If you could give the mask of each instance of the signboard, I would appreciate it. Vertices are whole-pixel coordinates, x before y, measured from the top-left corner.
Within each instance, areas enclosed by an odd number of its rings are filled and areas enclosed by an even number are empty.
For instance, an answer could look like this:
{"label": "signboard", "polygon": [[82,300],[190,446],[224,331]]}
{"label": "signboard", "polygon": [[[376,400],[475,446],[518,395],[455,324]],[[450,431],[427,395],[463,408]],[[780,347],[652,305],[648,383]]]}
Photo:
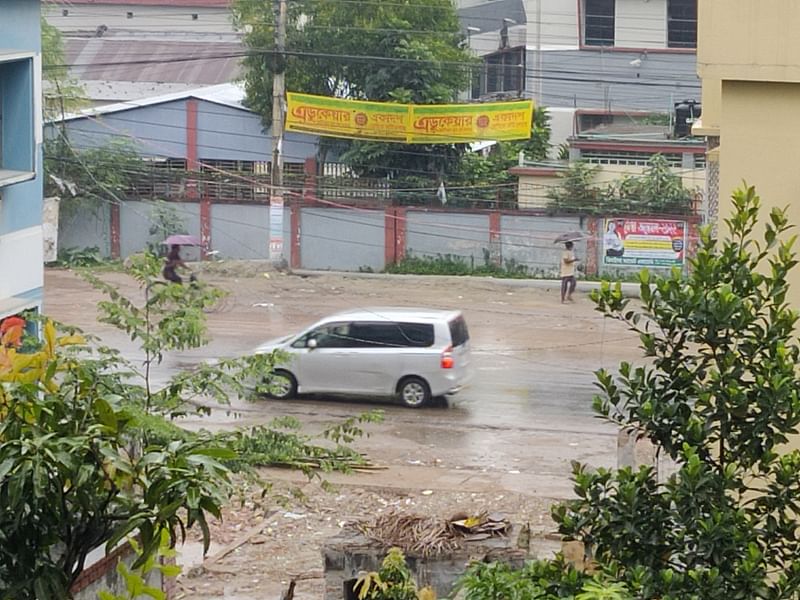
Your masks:
{"label": "signboard", "polygon": [[410,137],[412,143],[460,143],[487,140],[492,141],[503,141],[531,138],[532,100],[521,101],[457,105],[410,105],[412,116]]}
{"label": "signboard", "polygon": [[284,242],[283,235],[283,218],[284,200],[282,195],[274,195],[270,197],[269,214],[269,256],[271,261],[275,262],[280,261],[283,257]]}
{"label": "signboard", "polygon": [[687,227],[685,222],[671,220],[623,218],[619,219],[605,219],[603,237],[603,264],[619,266],[650,267],[683,267],[685,260],[686,236]]}
{"label": "signboard", "polygon": [[446,144],[471,142],[484,140],[495,141],[526,139],[530,138],[533,104],[531,100],[474,104],[418,105],[341,99],[289,92],[287,96],[286,130],[303,132],[334,137],[404,143]]}

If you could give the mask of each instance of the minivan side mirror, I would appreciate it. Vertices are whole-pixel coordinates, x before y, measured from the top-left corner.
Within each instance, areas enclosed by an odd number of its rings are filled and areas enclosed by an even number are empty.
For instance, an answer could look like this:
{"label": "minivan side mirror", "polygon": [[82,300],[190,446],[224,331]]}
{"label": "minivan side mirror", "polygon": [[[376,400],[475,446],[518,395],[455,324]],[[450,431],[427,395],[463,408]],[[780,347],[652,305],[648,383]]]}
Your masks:
{"label": "minivan side mirror", "polygon": [[311,338],[307,341],[306,346],[311,350],[312,350],[318,347],[318,342],[316,338]]}

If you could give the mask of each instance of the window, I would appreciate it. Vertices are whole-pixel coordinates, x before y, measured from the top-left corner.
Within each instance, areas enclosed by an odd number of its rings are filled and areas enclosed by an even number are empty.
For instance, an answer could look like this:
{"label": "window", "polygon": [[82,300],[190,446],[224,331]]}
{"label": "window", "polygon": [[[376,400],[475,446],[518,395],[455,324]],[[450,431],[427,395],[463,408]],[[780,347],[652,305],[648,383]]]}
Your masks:
{"label": "window", "polygon": [[295,347],[302,348],[308,346],[308,341],[312,339],[316,340],[317,348],[345,348],[358,346],[353,341],[351,335],[351,323],[330,323],[319,327],[305,335],[292,344]]}
{"label": "window", "polygon": [[359,347],[374,347],[391,348],[414,347],[428,347],[433,345],[434,337],[433,324],[403,323],[353,323],[350,334]]}
{"label": "window", "polygon": [[668,0],[668,47],[673,48],[696,48],[697,34],[697,0]]}
{"label": "window", "polygon": [[486,79],[485,88],[485,94],[491,94],[509,92],[519,93],[525,89],[525,47],[516,47],[489,54],[484,58],[486,68],[485,75]]}
{"label": "window", "polygon": [[466,343],[469,339],[469,332],[465,321],[463,317],[458,317],[449,323],[449,327],[453,346],[457,347]]}
{"label": "window", "polygon": [[33,78],[33,59],[23,54],[5,54],[0,51],[0,187],[29,180],[35,178],[35,154]]}
{"label": "window", "polygon": [[585,10],[584,25],[584,43],[587,45],[600,46],[613,46],[615,38],[615,0],[585,0],[584,6]]}

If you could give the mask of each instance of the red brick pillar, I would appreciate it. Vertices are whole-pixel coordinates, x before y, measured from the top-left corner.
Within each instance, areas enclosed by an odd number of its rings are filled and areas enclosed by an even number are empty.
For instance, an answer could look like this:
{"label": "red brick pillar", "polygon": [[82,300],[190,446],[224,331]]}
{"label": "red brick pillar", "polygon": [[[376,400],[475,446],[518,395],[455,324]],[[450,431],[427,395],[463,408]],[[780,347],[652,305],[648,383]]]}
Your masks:
{"label": "red brick pillar", "polygon": [[186,100],[186,151],[187,171],[194,171],[198,170],[198,156],[197,133],[197,127],[198,107],[196,99],[192,98]]}
{"label": "red brick pillar", "polygon": [[407,209],[403,207],[394,207],[395,223],[395,260],[400,261],[405,258],[406,250],[407,215]]}
{"label": "red brick pillar", "polygon": [[121,230],[120,213],[121,211],[119,202],[114,201],[110,205],[110,251],[112,259],[119,259],[121,255],[120,230]]}
{"label": "red brick pillar", "polygon": [[304,164],[304,174],[303,197],[307,199],[312,199],[316,197],[317,193],[317,164],[316,157],[310,157],[305,159]]}
{"label": "red brick pillar", "polygon": [[294,197],[291,202],[290,206],[291,256],[291,263],[290,265],[292,269],[298,269],[302,268],[301,246],[301,218],[302,200],[298,197]]}
{"label": "red brick pillar", "polygon": [[200,229],[201,251],[201,256],[202,260],[208,260],[212,241],[211,234],[211,202],[208,196],[204,195],[200,203]]}
{"label": "red brick pillar", "polygon": [[397,220],[395,216],[395,208],[388,205],[385,209],[384,221],[385,241],[385,266],[387,267],[396,263],[397,259],[396,252],[397,247],[396,238],[396,230]]}
{"label": "red brick pillar", "polygon": [[385,265],[388,266],[396,263],[400,261],[405,257],[406,247],[406,227],[407,215],[406,208],[387,206],[385,210]]}
{"label": "red brick pillar", "polygon": [[603,219],[589,216],[587,226],[589,236],[586,245],[586,252],[585,263],[587,276],[596,276],[599,274],[598,255],[598,225]]}
{"label": "red brick pillar", "polygon": [[498,211],[493,211],[489,213],[489,245],[490,259],[493,264],[498,266],[502,265],[501,225],[501,220],[502,214]]}

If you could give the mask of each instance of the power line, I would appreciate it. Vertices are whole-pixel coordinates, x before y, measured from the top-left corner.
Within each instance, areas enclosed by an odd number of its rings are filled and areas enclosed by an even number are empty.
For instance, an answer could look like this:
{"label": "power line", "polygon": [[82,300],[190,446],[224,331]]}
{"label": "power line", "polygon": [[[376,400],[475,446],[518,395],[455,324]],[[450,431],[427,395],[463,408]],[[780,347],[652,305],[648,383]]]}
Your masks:
{"label": "power line", "polygon": [[[229,58],[264,57],[272,57],[276,51],[272,49],[251,49],[234,52],[227,52],[194,56],[183,56],[168,58],[142,59],[140,60],[50,65],[45,69],[69,68],[94,68],[136,66],[151,64],[167,64]],[[287,49],[280,54],[288,56],[373,63],[375,62],[413,65],[450,66],[473,70],[480,65],[474,63],[461,61],[392,57],[371,55],[338,54],[319,52],[308,52]],[[630,80],[620,79],[604,79],[596,77],[596,72],[559,70],[545,70],[545,72],[563,73],[575,75],[575,77],[565,77],[554,75],[535,75],[536,69],[523,66],[519,69],[543,80],[591,83],[604,83],[618,85],[631,85],[647,87],[695,87],[699,89],[699,85],[691,85],[671,80],[662,82],[656,78],[651,81],[643,81],[639,78]],[[505,66],[504,69],[513,69],[518,67]],[[577,77],[585,74],[585,78]]]}

